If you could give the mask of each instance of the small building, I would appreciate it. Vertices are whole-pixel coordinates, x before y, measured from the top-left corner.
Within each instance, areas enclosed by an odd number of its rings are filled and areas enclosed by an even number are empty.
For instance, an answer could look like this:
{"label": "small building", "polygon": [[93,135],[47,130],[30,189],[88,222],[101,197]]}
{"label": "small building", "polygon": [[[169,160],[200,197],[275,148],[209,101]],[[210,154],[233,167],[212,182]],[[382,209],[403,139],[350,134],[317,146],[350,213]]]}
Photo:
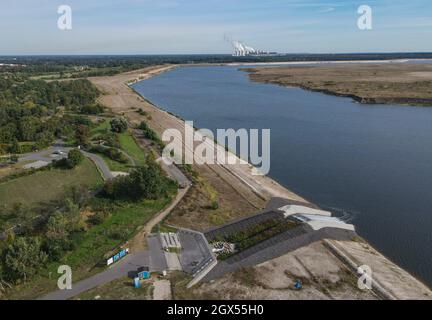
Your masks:
{"label": "small building", "polygon": [[145,267],[139,267],[137,271],[138,271],[137,274],[138,278],[143,279],[149,279],[151,275],[150,270],[148,266],[143,266]]}

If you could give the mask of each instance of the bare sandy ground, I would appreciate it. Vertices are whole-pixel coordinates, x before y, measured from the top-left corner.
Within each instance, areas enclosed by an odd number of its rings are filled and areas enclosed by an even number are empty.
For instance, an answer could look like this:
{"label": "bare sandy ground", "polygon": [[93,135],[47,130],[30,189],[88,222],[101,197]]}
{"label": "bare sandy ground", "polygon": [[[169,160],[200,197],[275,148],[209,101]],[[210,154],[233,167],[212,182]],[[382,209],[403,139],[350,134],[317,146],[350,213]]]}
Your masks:
{"label": "bare sandy ground", "polygon": [[321,64],[314,66],[288,66],[268,68],[263,67],[251,69],[247,69],[250,73],[250,78],[254,81],[277,84],[285,86],[294,86],[335,95],[350,97],[361,103],[380,103],[427,106],[432,106],[432,64],[425,64],[382,63],[344,64]]}
{"label": "bare sandy ground", "polygon": [[[218,299],[246,299],[259,300],[266,299],[289,300],[299,300],[364,299],[378,299],[372,290],[361,290],[356,286],[357,280],[352,272],[348,269],[320,243],[317,242],[251,268],[244,269],[225,276],[210,283],[203,284],[196,288],[194,293],[198,295],[212,295]],[[295,290],[294,285],[299,279],[302,284],[302,290]]]}
{"label": "bare sandy ground", "polygon": [[154,286],[153,296],[153,300],[171,300],[171,286],[170,281],[166,280],[159,280],[154,282],[153,286]]}
{"label": "bare sandy ground", "polygon": [[[349,277],[343,277],[344,281],[338,281],[335,275],[342,270],[342,262],[329,252],[327,248],[318,243],[301,249],[282,257],[255,268],[267,268],[274,265],[274,272],[266,272],[271,275],[264,286],[270,286],[271,293],[264,291],[252,291],[244,293],[240,287],[236,294],[223,298],[278,298],[282,299],[309,298],[324,299],[339,298],[360,299],[376,297],[362,292],[357,292],[356,284],[348,281]],[[252,174],[252,167],[248,164],[240,162],[233,165],[194,165],[195,169],[208,180],[230,206],[229,208],[236,208],[244,215],[251,214],[259,208],[263,208],[266,202],[272,197],[282,197],[295,200],[306,201],[301,197],[286,189],[273,180],[265,176],[257,176]],[[126,116],[131,123],[138,124],[144,119],[160,136],[166,128],[174,128],[184,133],[184,121],[156,107],[149,102],[142,98],[131,89],[126,84],[168,71],[176,66],[165,65],[163,66],[154,66],[110,77],[97,77],[89,79],[105,94],[99,99],[101,103],[110,108],[113,112]],[[356,242],[338,242],[338,247],[353,258],[358,265],[370,265],[374,271],[374,278],[397,298],[402,299],[432,299],[432,292],[422,283],[387,259],[367,244],[361,245]],[[305,269],[309,270],[309,277],[313,279],[319,276],[325,276],[324,284],[337,283],[336,289],[328,293],[319,280],[308,294],[299,296],[297,291],[276,289],[271,287],[277,285],[278,280],[284,272],[279,269],[287,263],[282,259],[290,259],[294,261],[307,261]],[[219,280],[225,281],[227,287],[235,280],[231,274]],[[142,109],[147,112],[147,116],[143,116],[137,113],[136,109]],[[292,280],[286,279],[285,285],[290,286]],[[304,270],[299,272],[304,272],[303,276],[308,273]]]}

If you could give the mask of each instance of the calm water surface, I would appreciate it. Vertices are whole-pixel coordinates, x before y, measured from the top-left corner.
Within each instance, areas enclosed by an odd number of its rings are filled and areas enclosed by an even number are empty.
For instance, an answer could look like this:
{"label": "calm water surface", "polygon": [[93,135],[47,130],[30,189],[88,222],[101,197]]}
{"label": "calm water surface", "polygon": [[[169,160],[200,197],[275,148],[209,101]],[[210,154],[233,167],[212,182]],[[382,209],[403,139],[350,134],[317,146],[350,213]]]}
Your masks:
{"label": "calm water surface", "polygon": [[384,254],[432,286],[432,108],[410,107],[387,105],[360,105],[347,98],[336,97],[295,88],[287,88],[274,85],[250,82],[247,74],[236,67],[183,67],[135,84],[134,88],[161,108],[194,122],[195,126],[214,130],[218,128],[271,128],[271,167],[270,176],[288,188],[319,205],[347,211],[351,213],[358,232]]}

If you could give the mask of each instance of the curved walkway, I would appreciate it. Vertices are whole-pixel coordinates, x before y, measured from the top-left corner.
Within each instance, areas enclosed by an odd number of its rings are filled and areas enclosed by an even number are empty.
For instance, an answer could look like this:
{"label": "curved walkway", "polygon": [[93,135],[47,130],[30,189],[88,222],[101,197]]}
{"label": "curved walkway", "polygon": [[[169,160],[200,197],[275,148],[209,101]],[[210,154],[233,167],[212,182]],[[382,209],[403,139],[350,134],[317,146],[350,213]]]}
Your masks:
{"label": "curved walkway", "polygon": [[94,162],[104,180],[109,180],[114,178],[114,177],[108,166],[102,157],[98,156],[98,155],[81,150],[82,154]]}

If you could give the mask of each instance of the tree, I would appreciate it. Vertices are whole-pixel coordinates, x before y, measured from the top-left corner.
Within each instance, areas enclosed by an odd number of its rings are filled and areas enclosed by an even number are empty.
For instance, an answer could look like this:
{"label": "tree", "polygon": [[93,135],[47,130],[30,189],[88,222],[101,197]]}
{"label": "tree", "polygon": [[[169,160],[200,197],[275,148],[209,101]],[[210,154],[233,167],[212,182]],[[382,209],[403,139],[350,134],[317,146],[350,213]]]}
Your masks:
{"label": "tree", "polygon": [[51,143],[54,139],[54,133],[49,131],[44,131],[36,134],[35,137],[37,147],[42,148],[43,148],[51,144]]}
{"label": "tree", "polygon": [[81,152],[77,149],[73,149],[69,151],[67,160],[67,164],[69,168],[73,168],[80,164],[84,159],[84,157]]}
{"label": "tree", "polygon": [[21,148],[19,144],[17,139],[13,139],[11,146],[9,148],[9,152],[14,154],[18,154],[21,153]]}
{"label": "tree", "polygon": [[68,156],[67,158],[64,158],[60,160],[56,161],[53,162],[55,167],[60,168],[68,169],[72,169],[78,165],[83,161],[84,157],[81,152],[77,149],[73,149],[69,151]]}
{"label": "tree", "polygon": [[34,274],[38,268],[46,262],[47,258],[47,254],[41,250],[41,241],[37,238],[33,238],[17,237],[12,245],[8,246],[4,253],[3,266],[3,271],[7,278],[13,281],[21,279],[25,280],[30,276]]}
{"label": "tree", "polygon": [[20,141],[34,141],[37,133],[40,129],[42,121],[39,119],[33,116],[27,116],[29,117],[24,117],[20,119],[18,129],[19,129],[19,133]]}
{"label": "tree", "polygon": [[79,124],[76,129],[75,133],[75,137],[77,145],[82,145],[84,146],[88,144],[89,136],[89,130],[87,126],[82,124]]}
{"label": "tree", "polygon": [[51,260],[56,260],[60,259],[64,252],[71,248],[71,242],[69,239],[68,222],[65,216],[62,213],[58,212],[51,216],[48,220],[46,225],[45,236],[44,248],[48,255]]}
{"label": "tree", "polygon": [[107,195],[115,199],[130,199],[134,200],[145,199],[156,199],[162,196],[166,196],[168,191],[171,180],[164,176],[158,164],[150,160],[144,167],[140,167],[132,171],[129,176],[118,177],[106,183],[104,190]]}
{"label": "tree", "polygon": [[113,132],[120,133],[125,132],[127,129],[128,125],[125,119],[121,118],[115,118],[110,121],[111,129]]}

